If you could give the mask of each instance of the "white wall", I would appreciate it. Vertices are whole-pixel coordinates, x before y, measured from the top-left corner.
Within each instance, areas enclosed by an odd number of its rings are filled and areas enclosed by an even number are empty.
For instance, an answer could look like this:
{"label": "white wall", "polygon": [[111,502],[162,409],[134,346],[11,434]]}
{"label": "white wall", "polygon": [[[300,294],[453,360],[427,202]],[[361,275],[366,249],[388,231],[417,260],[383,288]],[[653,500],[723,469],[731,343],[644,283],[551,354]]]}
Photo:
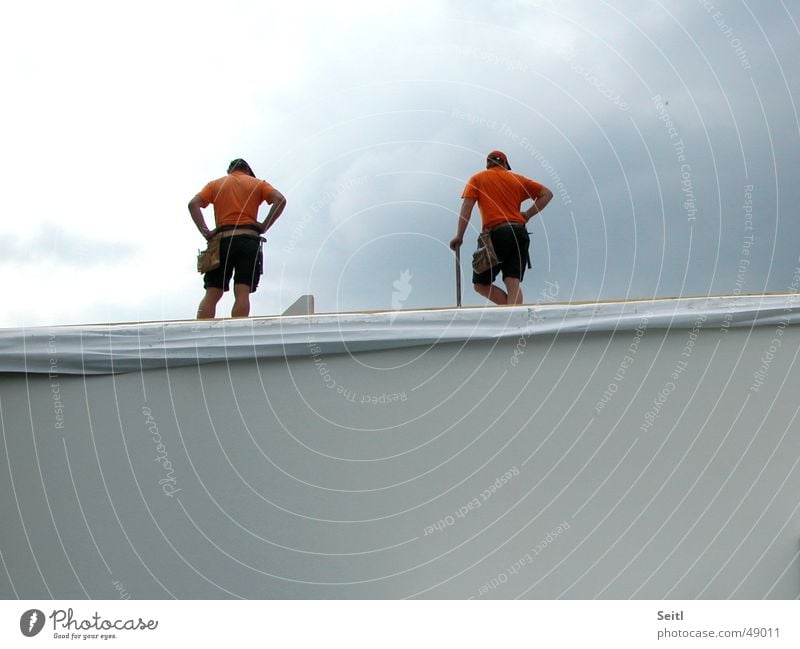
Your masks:
{"label": "white wall", "polygon": [[0,377],[4,461],[0,463],[0,547],[6,570],[0,570],[0,595],[7,598],[117,598],[121,586],[132,598],[406,598],[597,598],[797,598],[799,590],[800,484],[797,412],[800,377],[796,361],[800,329],[779,324],[752,328],[679,329],[540,336],[344,355],[320,355],[310,342],[307,356],[96,377],[5,374]]}

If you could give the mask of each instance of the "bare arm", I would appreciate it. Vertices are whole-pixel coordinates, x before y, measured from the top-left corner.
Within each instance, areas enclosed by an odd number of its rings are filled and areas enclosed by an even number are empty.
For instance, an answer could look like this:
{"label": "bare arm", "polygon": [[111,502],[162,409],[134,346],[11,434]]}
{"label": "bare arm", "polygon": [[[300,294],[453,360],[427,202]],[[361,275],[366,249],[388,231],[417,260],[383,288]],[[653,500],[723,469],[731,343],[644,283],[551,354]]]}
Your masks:
{"label": "bare arm", "polygon": [[526,221],[530,220],[534,216],[543,210],[551,200],[553,196],[552,192],[547,187],[543,187],[534,199],[534,204],[522,213]]}
{"label": "bare arm", "polygon": [[463,242],[463,238],[469,223],[476,200],[475,199],[465,198],[462,203],[458,220],[456,237],[451,240],[450,245],[451,249],[455,250],[461,246]]}
{"label": "bare arm", "polygon": [[207,226],[201,209],[207,206],[207,205],[199,195],[195,195],[189,202],[188,207],[191,217],[200,232],[207,241],[211,237],[213,233]]}
{"label": "bare arm", "polygon": [[283,211],[286,205],[286,199],[278,190],[274,189],[270,192],[267,200],[271,204],[271,208],[265,220],[260,224],[262,234],[266,232],[274,223],[279,217]]}

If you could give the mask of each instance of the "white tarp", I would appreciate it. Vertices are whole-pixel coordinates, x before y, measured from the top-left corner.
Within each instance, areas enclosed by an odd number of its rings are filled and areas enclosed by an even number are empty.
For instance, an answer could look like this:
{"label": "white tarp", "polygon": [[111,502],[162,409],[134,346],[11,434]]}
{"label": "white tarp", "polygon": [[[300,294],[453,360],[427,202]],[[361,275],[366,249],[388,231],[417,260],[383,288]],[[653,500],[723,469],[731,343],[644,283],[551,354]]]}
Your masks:
{"label": "white tarp", "polygon": [[500,308],[491,307],[379,312],[198,321],[186,321],[0,329],[0,372],[49,373],[55,365],[59,374],[109,374],[249,359],[308,355],[310,343],[319,347],[322,354],[358,352],[473,340],[489,340],[543,335],[634,330],[646,322],[647,328],[710,328],[747,327],[800,322],[800,294],[657,299],[575,304],[547,304]]}

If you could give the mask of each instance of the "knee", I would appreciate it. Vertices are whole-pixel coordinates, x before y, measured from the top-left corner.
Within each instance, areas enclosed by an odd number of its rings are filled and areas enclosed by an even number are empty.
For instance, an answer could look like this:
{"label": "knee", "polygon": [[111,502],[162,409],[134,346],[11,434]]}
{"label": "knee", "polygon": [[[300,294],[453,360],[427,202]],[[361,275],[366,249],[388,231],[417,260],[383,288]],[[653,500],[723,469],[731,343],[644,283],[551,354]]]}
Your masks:
{"label": "knee", "polygon": [[248,299],[251,291],[250,286],[245,284],[234,284],[234,294],[235,298],[241,300]]}

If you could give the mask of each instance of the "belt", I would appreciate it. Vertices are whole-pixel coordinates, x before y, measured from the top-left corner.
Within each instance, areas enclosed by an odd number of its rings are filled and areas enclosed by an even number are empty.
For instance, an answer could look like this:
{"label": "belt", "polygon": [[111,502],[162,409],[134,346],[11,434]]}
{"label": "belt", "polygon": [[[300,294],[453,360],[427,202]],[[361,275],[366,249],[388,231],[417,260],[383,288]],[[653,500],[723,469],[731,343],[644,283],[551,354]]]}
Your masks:
{"label": "belt", "polygon": [[490,228],[487,230],[492,231],[508,227],[526,229],[526,224],[520,223],[506,223],[497,225]]}
{"label": "belt", "polygon": [[242,225],[238,226],[222,226],[215,231],[222,237],[238,236],[240,235],[253,236],[259,236],[261,233],[260,229],[256,226],[252,225]]}

